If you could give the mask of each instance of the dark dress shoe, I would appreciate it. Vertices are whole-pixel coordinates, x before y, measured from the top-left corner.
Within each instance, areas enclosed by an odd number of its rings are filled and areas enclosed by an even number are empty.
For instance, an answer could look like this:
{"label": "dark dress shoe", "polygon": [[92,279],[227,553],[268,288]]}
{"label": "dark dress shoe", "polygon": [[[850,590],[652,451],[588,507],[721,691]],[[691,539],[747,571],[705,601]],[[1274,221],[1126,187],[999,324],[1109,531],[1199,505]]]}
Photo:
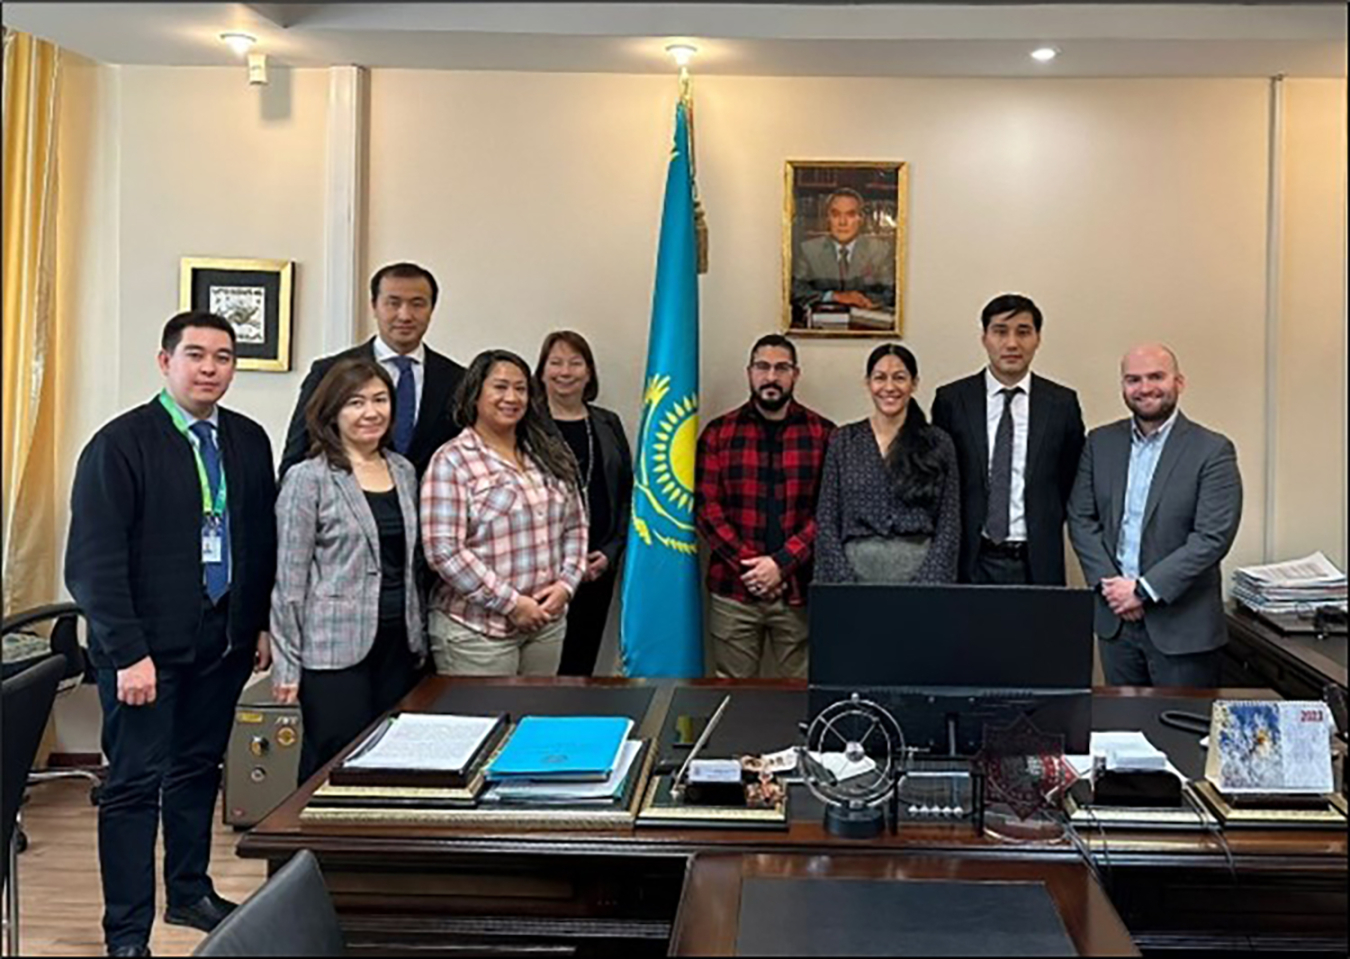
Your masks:
{"label": "dark dress shoe", "polygon": [[113,957],[147,957],[151,956],[150,948],[146,945],[140,944],[128,945],[108,948],[108,956]]}
{"label": "dark dress shoe", "polygon": [[212,931],[236,908],[236,904],[211,893],[191,904],[179,906],[169,906],[166,910],[164,918],[165,922],[172,925],[188,926],[208,933]]}

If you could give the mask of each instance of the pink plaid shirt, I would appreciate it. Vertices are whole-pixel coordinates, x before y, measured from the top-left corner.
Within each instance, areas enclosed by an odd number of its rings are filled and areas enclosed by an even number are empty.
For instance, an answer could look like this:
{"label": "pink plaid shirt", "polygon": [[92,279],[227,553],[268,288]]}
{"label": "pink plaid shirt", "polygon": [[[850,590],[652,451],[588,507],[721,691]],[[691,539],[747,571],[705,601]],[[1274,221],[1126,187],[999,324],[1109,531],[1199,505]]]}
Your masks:
{"label": "pink plaid shirt", "polygon": [[426,559],[443,580],[433,591],[429,606],[473,631],[502,639],[517,632],[509,617],[521,595],[532,595],[560,580],[573,595],[584,573],[588,530],[581,494],[529,461],[523,472],[489,448],[471,426],[440,448],[430,462],[421,487],[421,525]]}

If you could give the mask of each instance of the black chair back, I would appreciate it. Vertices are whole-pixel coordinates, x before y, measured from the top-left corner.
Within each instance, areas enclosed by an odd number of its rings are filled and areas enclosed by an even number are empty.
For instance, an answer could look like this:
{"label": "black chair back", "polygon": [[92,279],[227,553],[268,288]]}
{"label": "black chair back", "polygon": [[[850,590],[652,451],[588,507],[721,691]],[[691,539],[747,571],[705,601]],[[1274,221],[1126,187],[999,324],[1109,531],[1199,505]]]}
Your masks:
{"label": "black chair back", "polygon": [[9,881],[9,849],[29,775],[51,712],[58,685],[66,671],[66,661],[63,656],[55,655],[46,658],[3,682],[2,692],[3,734],[3,757],[0,764],[3,774],[2,796],[3,832],[0,859],[3,864],[3,888]]}
{"label": "black chair back", "polygon": [[315,857],[308,850],[302,850],[218,926],[194,951],[193,956],[239,957],[248,956],[294,956],[317,957],[341,956],[345,954],[345,945],[336,913]]}

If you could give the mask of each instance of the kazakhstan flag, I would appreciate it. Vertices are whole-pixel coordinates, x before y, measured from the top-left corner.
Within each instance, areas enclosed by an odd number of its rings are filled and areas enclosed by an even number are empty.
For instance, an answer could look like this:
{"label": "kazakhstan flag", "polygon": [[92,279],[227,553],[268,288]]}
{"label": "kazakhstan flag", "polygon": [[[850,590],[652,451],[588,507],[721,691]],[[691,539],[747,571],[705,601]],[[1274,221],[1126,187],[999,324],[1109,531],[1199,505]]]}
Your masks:
{"label": "kazakhstan flag", "polygon": [[702,677],[703,671],[702,600],[693,511],[699,398],[699,344],[697,256],[688,110],[683,101],[676,109],[675,142],[669,166],[661,228],[641,419],[635,458],[635,484],[622,594],[621,642],[624,672],[629,677]]}

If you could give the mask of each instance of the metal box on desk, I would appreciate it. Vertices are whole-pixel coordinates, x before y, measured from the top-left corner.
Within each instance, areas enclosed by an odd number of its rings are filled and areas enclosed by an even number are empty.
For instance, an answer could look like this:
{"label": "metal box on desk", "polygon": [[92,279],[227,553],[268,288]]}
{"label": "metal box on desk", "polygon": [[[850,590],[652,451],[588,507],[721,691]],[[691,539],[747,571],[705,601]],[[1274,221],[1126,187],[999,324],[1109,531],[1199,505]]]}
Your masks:
{"label": "metal box on desk", "polygon": [[237,828],[248,828],[260,821],[296,789],[303,732],[299,705],[282,706],[273,702],[271,678],[267,677],[246,688],[237,705],[225,760],[223,822]]}

